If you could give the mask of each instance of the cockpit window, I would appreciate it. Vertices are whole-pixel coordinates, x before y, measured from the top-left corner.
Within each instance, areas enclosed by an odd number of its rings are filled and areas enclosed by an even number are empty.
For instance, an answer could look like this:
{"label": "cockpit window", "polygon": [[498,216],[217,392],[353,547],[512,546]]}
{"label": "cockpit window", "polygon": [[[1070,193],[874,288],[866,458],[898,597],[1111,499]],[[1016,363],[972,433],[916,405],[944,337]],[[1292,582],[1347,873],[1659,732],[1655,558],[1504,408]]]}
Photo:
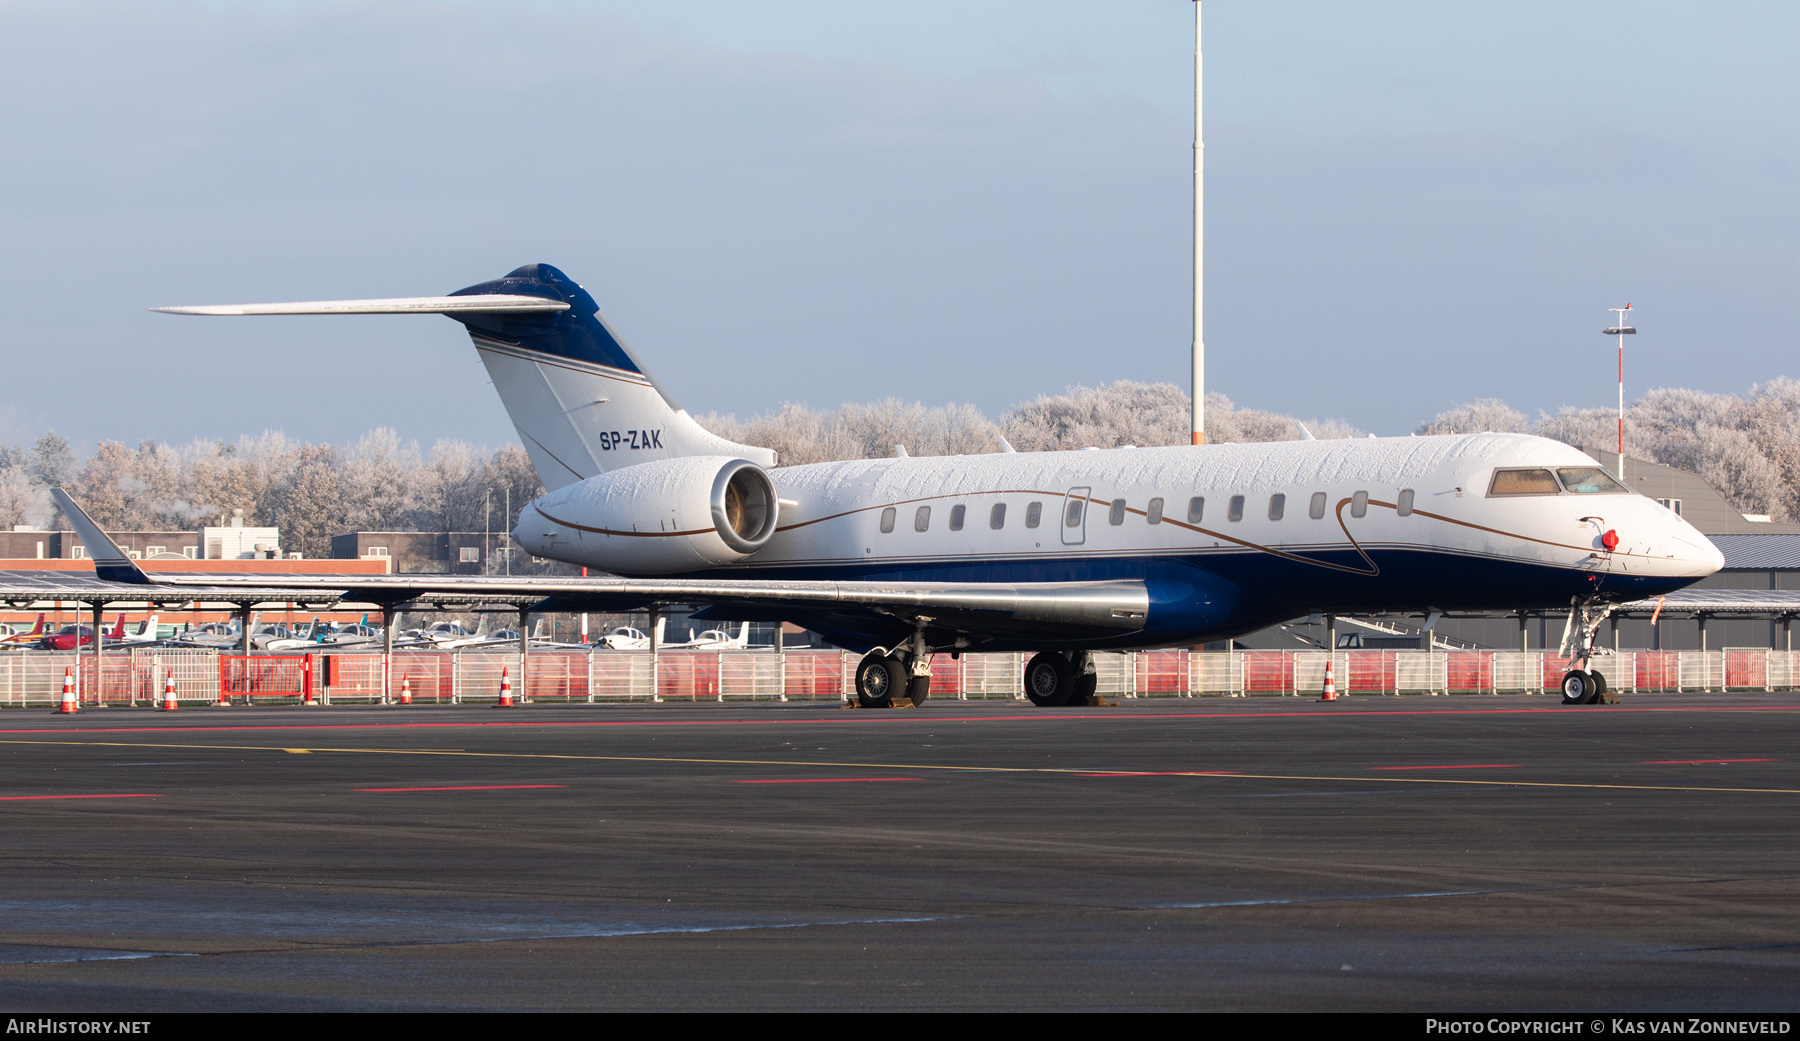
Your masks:
{"label": "cockpit window", "polygon": [[1554,495],[1562,491],[1550,469],[1504,469],[1494,472],[1489,494],[1493,496],[1522,495]]}
{"label": "cockpit window", "polygon": [[1571,467],[1558,469],[1557,473],[1561,478],[1564,486],[1570,493],[1625,493],[1629,491],[1603,470],[1596,467]]}

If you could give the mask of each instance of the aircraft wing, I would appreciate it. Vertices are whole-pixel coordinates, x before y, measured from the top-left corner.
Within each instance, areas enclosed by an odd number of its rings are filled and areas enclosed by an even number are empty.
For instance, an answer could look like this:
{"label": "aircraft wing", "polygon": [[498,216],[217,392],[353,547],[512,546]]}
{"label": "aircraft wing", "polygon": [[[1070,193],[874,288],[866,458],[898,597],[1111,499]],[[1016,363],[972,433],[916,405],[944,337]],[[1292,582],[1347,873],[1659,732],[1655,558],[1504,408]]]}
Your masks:
{"label": "aircraft wing", "polygon": [[[538,611],[606,611],[667,604],[698,604],[759,617],[822,617],[854,619],[995,635],[1022,633],[1100,636],[1121,635],[1144,628],[1148,611],[1148,587],[1140,580],[998,584],[994,583],[764,580],[754,579],[645,579],[613,577],[462,576],[446,575],[325,575],[146,573],[118,547],[60,487],[51,493],[95,559],[96,577],[79,576],[88,597],[111,591],[113,600],[239,602],[344,602],[392,605],[419,603],[445,607],[503,603]],[[83,592],[71,588],[55,594],[47,585],[41,595],[83,600]],[[11,588],[0,588],[0,598],[15,596]]]}

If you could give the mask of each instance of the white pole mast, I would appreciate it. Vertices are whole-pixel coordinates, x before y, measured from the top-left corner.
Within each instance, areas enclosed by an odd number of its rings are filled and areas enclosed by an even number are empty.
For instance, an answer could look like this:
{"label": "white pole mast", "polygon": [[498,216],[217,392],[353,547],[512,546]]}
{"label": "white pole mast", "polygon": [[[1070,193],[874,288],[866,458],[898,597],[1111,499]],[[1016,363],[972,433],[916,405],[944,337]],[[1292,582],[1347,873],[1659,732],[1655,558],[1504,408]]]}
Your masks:
{"label": "white pole mast", "polygon": [[1624,315],[1632,309],[1632,305],[1628,303],[1625,308],[1610,309],[1617,314],[1616,326],[1619,330],[1617,335],[1618,353],[1618,451],[1620,472],[1623,477],[1623,439],[1624,429],[1623,406],[1623,338],[1626,326]]}
{"label": "white pole mast", "polygon": [[1193,247],[1193,316],[1191,428],[1193,445],[1205,444],[1204,421],[1204,358],[1203,325],[1204,283],[1203,277],[1204,177],[1204,148],[1202,130],[1202,77],[1201,16],[1202,0],[1194,0],[1195,22],[1195,56],[1194,65],[1195,125],[1193,163],[1194,186],[1193,207],[1194,224]]}

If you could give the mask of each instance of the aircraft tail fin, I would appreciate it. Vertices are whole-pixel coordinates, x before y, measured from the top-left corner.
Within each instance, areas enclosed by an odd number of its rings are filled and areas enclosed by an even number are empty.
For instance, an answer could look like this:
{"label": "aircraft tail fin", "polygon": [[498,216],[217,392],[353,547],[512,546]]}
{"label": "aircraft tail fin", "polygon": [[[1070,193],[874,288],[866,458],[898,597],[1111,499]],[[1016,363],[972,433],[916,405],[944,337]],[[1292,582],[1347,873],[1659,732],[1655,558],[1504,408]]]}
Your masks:
{"label": "aircraft tail fin", "polygon": [[680,406],[606,320],[587,291],[549,264],[523,265],[499,280],[469,287],[451,296],[534,296],[568,304],[559,312],[521,313],[471,312],[448,315],[465,325],[546,488],[550,490],[599,474],[641,462],[695,455],[733,455],[770,467],[778,463],[774,451],[730,442],[705,430]]}
{"label": "aircraft tail fin", "polygon": [[547,491],[597,475],[641,462],[697,455],[734,455],[771,468],[779,461],[774,451],[730,442],[704,429],[674,400],[611,327],[588,292],[552,265],[531,263],[497,279],[437,297],[152,308],[165,313],[196,315],[302,315],[442,314],[464,324]]}

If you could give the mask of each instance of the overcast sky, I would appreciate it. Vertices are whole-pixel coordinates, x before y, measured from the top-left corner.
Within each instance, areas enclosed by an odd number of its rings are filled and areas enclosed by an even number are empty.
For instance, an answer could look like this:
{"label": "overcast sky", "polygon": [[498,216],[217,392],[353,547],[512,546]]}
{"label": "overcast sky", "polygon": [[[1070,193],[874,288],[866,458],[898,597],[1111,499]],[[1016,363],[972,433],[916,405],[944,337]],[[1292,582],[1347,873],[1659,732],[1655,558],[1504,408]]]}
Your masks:
{"label": "overcast sky", "polygon": [[[1188,379],[1192,5],[1188,0],[837,3],[673,0],[578,3],[0,3],[0,302],[7,314],[0,439],[27,442],[52,425],[80,444],[283,431],[299,439],[344,441],[385,423],[410,438],[502,443],[515,437],[460,326],[437,317],[203,319],[147,314],[153,305],[444,293],[540,260],[577,278],[685,407],[753,414],[793,401],[820,407],[884,397],[975,403],[990,414],[1075,383]],[[1800,272],[1798,5],[1790,3],[1342,2],[1207,0],[1208,386],[1243,404],[1400,434],[1449,405],[1493,395],[1527,411],[1614,401],[1608,307],[1637,304],[1627,393],[1665,385],[1738,392],[1798,367],[1787,313]]]}

